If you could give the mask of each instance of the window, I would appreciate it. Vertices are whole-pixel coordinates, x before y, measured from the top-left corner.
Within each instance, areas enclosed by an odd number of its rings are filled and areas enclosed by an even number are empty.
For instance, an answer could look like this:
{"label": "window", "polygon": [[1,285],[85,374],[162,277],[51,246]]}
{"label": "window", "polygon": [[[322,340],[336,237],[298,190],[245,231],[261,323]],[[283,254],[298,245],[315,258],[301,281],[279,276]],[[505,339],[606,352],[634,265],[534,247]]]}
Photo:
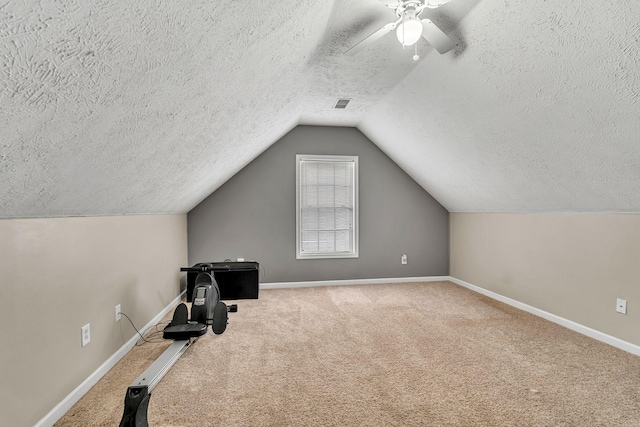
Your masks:
{"label": "window", "polygon": [[298,259],[315,258],[358,258],[358,156],[330,156],[296,155],[296,203],[297,207],[296,216],[297,229],[296,234],[297,242],[296,247]]}

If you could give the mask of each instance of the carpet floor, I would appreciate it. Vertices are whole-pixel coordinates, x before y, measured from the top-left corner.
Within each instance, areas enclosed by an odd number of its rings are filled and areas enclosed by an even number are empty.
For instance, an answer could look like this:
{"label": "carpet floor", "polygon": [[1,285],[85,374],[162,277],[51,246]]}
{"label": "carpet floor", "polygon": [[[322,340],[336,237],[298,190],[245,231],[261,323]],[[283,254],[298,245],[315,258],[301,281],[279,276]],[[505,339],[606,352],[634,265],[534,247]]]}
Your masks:
{"label": "carpet floor", "polygon": [[[226,333],[216,336],[210,330],[187,350],[152,392],[148,414],[149,426],[640,426],[640,358],[448,282],[418,283],[262,290],[258,300],[238,300],[239,312],[230,314]],[[58,421],[55,426],[115,426],[121,421],[126,388],[171,344],[167,341],[136,346]]]}

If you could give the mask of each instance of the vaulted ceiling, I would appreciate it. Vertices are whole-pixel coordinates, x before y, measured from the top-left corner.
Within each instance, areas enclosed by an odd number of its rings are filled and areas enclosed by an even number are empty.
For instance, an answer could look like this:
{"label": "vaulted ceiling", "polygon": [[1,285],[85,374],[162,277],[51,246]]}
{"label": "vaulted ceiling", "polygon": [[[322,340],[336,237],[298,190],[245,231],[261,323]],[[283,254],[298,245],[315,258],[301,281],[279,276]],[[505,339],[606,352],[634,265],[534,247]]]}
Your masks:
{"label": "vaulted ceiling", "polygon": [[[392,33],[351,58],[342,53],[396,16],[378,0],[238,0],[162,1],[130,0],[0,0],[0,218],[187,212],[297,124],[356,126],[450,211],[529,212],[640,212],[640,3],[636,0],[599,1],[593,0],[456,0],[424,13],[458,43],[454,50],[441,56],[424,41],[418,43],[419,61],[412,61],[413,49],[403,49]],[[337,97],[353,99],[345,110],[332,109]]]}

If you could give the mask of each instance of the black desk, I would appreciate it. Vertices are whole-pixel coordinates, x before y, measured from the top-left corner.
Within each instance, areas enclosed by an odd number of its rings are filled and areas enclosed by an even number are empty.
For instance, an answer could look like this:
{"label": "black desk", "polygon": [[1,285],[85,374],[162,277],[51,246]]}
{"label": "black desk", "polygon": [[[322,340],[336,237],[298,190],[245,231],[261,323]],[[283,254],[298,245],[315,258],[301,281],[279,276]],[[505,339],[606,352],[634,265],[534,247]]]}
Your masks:
{"label": "black desk", "polygon": [[[191,268],[200,268],[205,267],[212,273],[219,287],[221,300],[252,299],[258,299],[259,265],[256,261],[247,261],[245,262],[218,262],[200,263],[196,264]],[[191,303],[196,276],[200,273],[193,271],[187,271],[187,301]]]}

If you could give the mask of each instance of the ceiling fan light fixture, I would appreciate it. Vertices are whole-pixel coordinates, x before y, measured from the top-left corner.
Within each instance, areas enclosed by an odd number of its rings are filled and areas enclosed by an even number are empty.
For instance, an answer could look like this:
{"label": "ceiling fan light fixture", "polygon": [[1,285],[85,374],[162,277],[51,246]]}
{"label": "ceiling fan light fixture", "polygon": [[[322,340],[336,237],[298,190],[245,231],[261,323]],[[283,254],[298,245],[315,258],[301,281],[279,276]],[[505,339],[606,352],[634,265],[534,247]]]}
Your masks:
{"label": "ceiling fan light fixture", "polygon": [[423,29],[423,25],[421,21],[414,17],[406,17],[398,26],[396,32],[397,37],[400,42],[405,46],[410,46],[415,44],[420,38],[422,34]]}

